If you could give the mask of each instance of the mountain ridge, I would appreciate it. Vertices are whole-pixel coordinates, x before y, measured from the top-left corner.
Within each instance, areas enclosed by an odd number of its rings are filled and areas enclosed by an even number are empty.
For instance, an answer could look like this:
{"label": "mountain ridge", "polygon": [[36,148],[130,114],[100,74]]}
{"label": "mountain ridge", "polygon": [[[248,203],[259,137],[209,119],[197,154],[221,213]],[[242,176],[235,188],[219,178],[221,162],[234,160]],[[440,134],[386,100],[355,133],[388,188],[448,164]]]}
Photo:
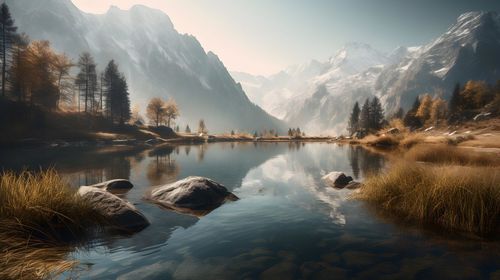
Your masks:
{"label": "mountain ridge", "polygon": [[[456,82],[464,83],[469,80],[483,80],[492,83],[500,78],[500,19],[498,12],[469,12],[461,15],[443,34],[421,46],[415,47],[397,47],[388,55],[373,49],[365,43],[348,43],[327,61],[321,63],[326,66],[320,74],[308,80],[294,81],[302,85],[295,88],[303,91],[287,93],[295,99],[286,101],[286,111],[277,116],[312,133],[345,133],[348,116],[355,102],[363,103],[366,98],[378,96],[381,100],[387,115],[401,107],[408,109],[418,95],[426,93],[436,94],[441,93],[444,98],[448,99]],[[349,57],[353,58],[353,52],[356,48],[366,50],[350,61],[355,65],[348,67],[342,65]],[[254,92],[254,95],[270,95],[274,92],[280,92],[281,88],[275,88],[270,91]]]}
{"label": "mountain ridge", "polygon": [[178,33],[168,15],[159,10],[149,8],[143,5],[135,5],[128,10],[123,10],[111,6],[105,14],[91,14],[82,12],[69,0],[42,0],[38,1],[18,0],[6,0],[21,32],[26,32],[32,39],[49,40],[56,50],[67,53],[75,62],[81,52],[88,51],[95,57],[99,70],[103,69],[109,60],[115,59],[129,82],[132,101],[145,109],[148,99],[154,97],[173,98],[179,103],[181,114],[178,125],[196,127],[198,120],[203,118],[212,132],[223,132],[233,130],[250,131],[266,129],[278,129],[284,132],[285,126],[283,122],[269,115],[259,107],[250,101],[239,84],[234,81],[220,59],[211,51],[207,52],[193,35]]}

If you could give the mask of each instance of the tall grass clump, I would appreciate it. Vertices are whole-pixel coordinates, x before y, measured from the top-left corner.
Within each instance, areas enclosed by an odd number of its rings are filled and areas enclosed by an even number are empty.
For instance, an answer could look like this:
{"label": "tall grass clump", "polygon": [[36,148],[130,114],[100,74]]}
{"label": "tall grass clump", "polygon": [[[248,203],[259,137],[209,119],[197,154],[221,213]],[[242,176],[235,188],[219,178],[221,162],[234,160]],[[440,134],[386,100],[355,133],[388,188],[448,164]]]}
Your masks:
{"label": "tall grass clump", "polygon": [[4,172],[0,174],[0,279],[46,279],[58,274],[74,266],[74,262],[65,257],[77,247],[85,243],[91,232],[100,229],[105,223],[105,219],[93,210],[90,204],[76,194],[76,189],[72,188],[53,170],[34,173],[25,171],[18,174],[13,172]]}
{"label": "tall grass clump", "polygon": [[496,166],[500,165],[500,160],[498,155],[489,153],[477,152],[444,144],[436,144],[434,145],[418,145],[412,148],[405,154],[405,158],[410,160],[434,163],[443,164],[465,165],[488,166]]}
{"label": "tall grass clump", "polygon": [[447,229],[452,229],[476,233],[482,235],[486,235],[498,232],[500,221],[500,169],[492,167],[436,166],[427,166],[412,162],[402,161],[392,165],[387,173],[372,176],[368,178],[356,196],[377,206],[388,213],[412,222],[437,225]]}
{"label": "tall grass clump", "polygon": [[85,234],[88,228],[94,227],[103,221],[89,203],[76,194],[77,189],[71,188],[53,169],[42,172],[34,173],[26,171],[16,174],[12,172],[5,172],[0,175],[0,221],[11,230],[15,230],[19,233],[25,233],[41,239],[56,240],[77,238]]}

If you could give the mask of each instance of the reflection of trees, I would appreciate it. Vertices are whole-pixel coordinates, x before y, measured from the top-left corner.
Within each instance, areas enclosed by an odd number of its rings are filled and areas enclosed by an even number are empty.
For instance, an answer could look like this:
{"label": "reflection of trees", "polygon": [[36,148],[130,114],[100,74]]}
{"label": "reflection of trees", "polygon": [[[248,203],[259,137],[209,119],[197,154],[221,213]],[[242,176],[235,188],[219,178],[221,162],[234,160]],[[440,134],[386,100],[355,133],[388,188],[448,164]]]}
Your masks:
{"label": "reflection of trees", "polygon": [[290,151],[292,151],[296,150],[296,151],[300,150],[301,146],[302,148],[304,143],[291,141],[292,142],[288,142],[288,147]]}
{"label": "reflection of trees", "polygon": [[105,175],[107,179],[114,179],[118,178],[123,179],[129,179],[130,177],[130,168],[131,170],[130,160],[127,158],[117,157],[115,157],[111,159],[111,163],[104,169],[105,171]]}
{"label": "reflection of trees", "polygon": [[124,157],[114,157],[107,160],[107,165],[102,168],[89,168],[85,169],[78,173],[73,175],[69,175],[70,181],[76,183],[77,186],[84,185],[91,185],[102,182],[107,180],[116,179],[130,179],[130,171],[131,167],[130,158]]}
{"label": "reflection of trees", "polygon": [[179,172],[179,168],[174,159],[171,158],[171,155],[174,150],[174,148],[170,146],[165,146],[154,149],[148,155],[152,158],[150,162],[147,167],[147,177],[152,185],[157,185],[175,181]]}
{"label": "reflection of trees", "polygon": [[184,149],[186,156],[188,156],[190,152],[191,148],[191,146],[189,145],[185,146],[184,145]]}
{"label": "reflection of trees", "polygon": [[359,146],[351,146],[349,152],[349,159],[353,174],[356,179],[358,179],[361,171],[364,178],[370,174],[374,173],[378,173],[382,168],[384,164],[384,158],[380,155],[371,152]]}
{"label": "reflection of trees", "polygon": [[349,157],[349,159],[353,174],[355,178],[355,179],[359,179],[359,174],[360,170],[359,165],[359,161],[358,163],[360,150],[361,148],[358,146],[350,146]]}
{"label": "reflection of trees", "polygon": [[205,154],[207,146],[204,144],[198,146],[198,155],[197,153],[198,160],[199,162],[203,161]]}

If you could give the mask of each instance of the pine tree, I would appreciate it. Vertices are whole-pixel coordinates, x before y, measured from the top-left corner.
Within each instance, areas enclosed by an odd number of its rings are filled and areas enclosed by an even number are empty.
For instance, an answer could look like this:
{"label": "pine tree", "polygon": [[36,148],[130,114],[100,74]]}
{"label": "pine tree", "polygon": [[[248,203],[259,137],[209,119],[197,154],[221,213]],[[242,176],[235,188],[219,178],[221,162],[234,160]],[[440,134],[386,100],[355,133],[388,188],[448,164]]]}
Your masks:
{"label": "pine tree", "polygon": [[207,134],[208,132],[207,128],[203,119],[200,119],[198,129],[198,133],[203,134]]}
{"label": "pine tree", "polygon": [[383,111],[382,106],[378,97],[374,97],[370,105],[370,129],[377,130],[381,129],[384,119],[384,115]]}
{"label": "pine tree", "polygon": [[365,103],[363,105],[360,113],[359,124],[360,129],[365,132],[365,133],[370,131],[370,122],[371,118],[370,109],[370,104],[369,99],[366,99]]}
{"label": "pine tree", "polygon": [[422,126],[422,123],[418,117],[416,117],[416,114],[420,105],[421,105],[419,96],[417,96],[412,106],[412,107],[406,114],[403,121],[404,121],[405,126],[413,127],[414,128],[418,128]]}
{"label": "pine tree", "polygon": [[130,101],[129,97],[128,86],[125,77],[119,72],[118,67],[113,59],[108,64],[104,73],[104,93],[106,101],[106,109],[107,117],[113,122],[117,121],[122,124],[130,119],[131,112],[130,109]]}
{"label": "pine tree", "polygon": [[462,97],[460,94],[460,85],[458,82],[455,86],[451,95],[450,101],[448,104],[448,108],[450,116],[450,121],[455,121],[458,119],[460,112],[460,107],[462,103]]}
{"label": "pine tree", "polygon": [[129,120],[131,115],[130,104],[129,94],[128,89],[128,85],[125,78],[122,73],[120,74],[116,91],[116,95],[115,98],[117,98],[117,109],[119,117],[119,124],[123,124]]}
{"label": "pine tree", "polygon": [[394,119],[403,119],[405,114],[404,110],[403,110],[400,106],[396,112],[394,112],[390,118],[391,120]]}
{"label": "pine tree", "polygon": [[359,122],[360,112],[359,103],[357,102],[356,101],[350,116],[348,127],[349,132],[351,135],[357,132],[359,128]]}
{"label": "pine tree", "polygon": [[97,80],[96,65],[92,56],[87,52],[83,52],[80,56],[78,63],[78,66],[80,70],[75,81],[75,83],[78,87],[80,91],[80,96],[83,97],[84,103],[84,112],[93,112],[95,101],[95,94],[97,91]]}
{"label": "pine tree", "polygon": [[34,70],[30,61],[28,49],[29,43],[29,38],[25,34],[21,34],[16,41],[13,47],[12,60],[12,66],[10,70],[11,94],[19,101],[26,101],[28,97],[29,86],[32,76]]}
{"label": "pine tree", "polygon": [[187,133],[191,133],[191,129],[190,129],[189,125],[186,125],[185,132]]}
{"label": "pine tree", "polygon": [[17,35],[16,33],[17,29],[11,16],[8,6],[3,2],[0,7],[0,52],[2,64],[1,74],[2,84],[1,90],[2,92],[2,96],[5,96],[6,88],[8,65],[8,59],[11,52],[11,47]]}

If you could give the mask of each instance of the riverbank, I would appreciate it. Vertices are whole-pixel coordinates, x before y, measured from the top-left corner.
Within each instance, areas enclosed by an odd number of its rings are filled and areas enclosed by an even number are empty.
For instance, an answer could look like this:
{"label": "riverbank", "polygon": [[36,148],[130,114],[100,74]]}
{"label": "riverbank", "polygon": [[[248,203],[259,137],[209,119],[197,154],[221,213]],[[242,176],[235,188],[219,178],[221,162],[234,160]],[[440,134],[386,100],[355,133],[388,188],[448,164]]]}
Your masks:
{"label": "riverbank", "polygon": [[500,119],[496,118],[494,119],[479,121],[472,121],[458,125],[442,127],[431,127],[411,132],[404,128],[391,128],[382,130],[378,133],[369,135],[361,139],[354,139],[348,138],[336,139],[334,142],[338,143],[356,145],[363,145],[382,148],[397,148],[408,149],[418,144],[446,144],[453,145],[464,148],[469,148],[480,151],[484,151],[500,153]]}

